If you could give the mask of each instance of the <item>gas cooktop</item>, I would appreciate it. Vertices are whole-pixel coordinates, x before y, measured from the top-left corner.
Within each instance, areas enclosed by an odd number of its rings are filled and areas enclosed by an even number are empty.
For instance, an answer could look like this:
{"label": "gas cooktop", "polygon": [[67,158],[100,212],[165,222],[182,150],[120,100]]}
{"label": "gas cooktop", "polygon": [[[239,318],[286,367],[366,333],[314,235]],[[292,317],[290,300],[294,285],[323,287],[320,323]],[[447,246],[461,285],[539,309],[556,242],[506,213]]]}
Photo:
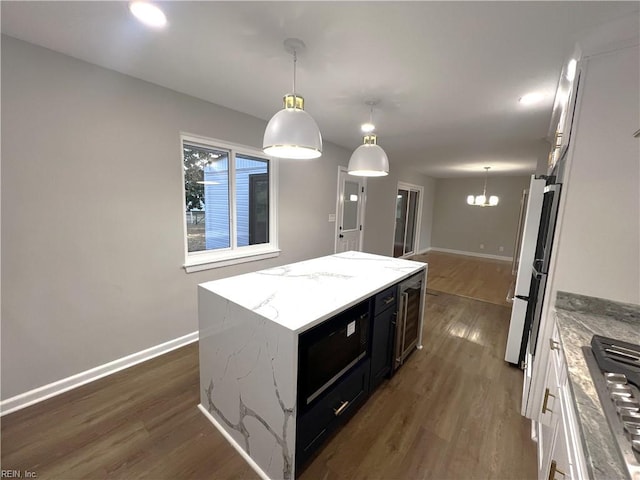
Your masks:
{"label": "gas cooktop", "polygon": [[591,348],[583,347],[586,361],[606,417],[620,452],[626,463],[629,476],[632,480],[640,480],[640,346],[620,340],[594,335],[591,342]]}

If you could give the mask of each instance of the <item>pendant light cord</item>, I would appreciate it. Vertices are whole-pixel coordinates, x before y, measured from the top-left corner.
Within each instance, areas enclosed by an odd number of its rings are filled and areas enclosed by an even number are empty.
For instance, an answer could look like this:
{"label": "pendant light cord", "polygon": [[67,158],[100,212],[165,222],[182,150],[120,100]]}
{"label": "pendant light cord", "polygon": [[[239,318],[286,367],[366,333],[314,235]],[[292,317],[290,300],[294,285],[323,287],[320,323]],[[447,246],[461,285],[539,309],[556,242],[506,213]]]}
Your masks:
{"label": "pendant light cord", "polygon": [[297,101],[296,88],[296,74],[297,54],[295,48],[293,51],[293,61],[294,59],[293,66],[293,88],[294,106]]}

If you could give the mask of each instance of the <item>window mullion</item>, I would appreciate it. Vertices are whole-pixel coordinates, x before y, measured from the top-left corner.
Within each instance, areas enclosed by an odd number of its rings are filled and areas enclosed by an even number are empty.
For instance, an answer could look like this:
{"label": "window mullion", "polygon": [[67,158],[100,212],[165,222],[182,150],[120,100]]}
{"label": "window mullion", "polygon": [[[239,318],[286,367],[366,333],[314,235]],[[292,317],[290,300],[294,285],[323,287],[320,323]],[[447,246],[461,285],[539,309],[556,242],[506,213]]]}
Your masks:
{"label": "window mullion", "polygon": [[237,250],[237,236],[236,219],[237,214],[236,191],[236,176],[235,172],[236,166],[236,153],[233,149],[230,153],[229,170],[229,200],[230,198],[229,207],[229,219],[230,217],[229,226],[230,224],[231,250]]}

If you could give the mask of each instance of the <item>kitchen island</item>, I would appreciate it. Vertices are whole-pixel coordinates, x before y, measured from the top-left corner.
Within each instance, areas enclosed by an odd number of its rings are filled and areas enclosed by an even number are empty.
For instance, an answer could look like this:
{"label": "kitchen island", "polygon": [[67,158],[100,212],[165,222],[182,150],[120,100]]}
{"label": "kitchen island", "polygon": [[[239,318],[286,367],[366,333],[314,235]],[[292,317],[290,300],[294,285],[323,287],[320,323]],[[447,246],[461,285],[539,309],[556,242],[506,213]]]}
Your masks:
{"label": "kitchen island", "polygon": [[[298,405],[299,338],[307,332],[330,322],[340,314],[356,308],[371,310],[370,321],[374,329],[374,310],[382,304],[380,296],[391,291],[394,300],[397,291],[394,287],[407,278],[417,276],[426,278],[427,264],[358,252],[346,252],[201,284],[198,289],[200,376],[201,410],[263,478],[294,478],[296,474],[296,426],[303,407]],[[342,377],[349,381],[359,374],[364,380],[366,397],[368,393],[368,359],[371,343],[368,338],[367,356],[335,380],[338,387]],[[423,313],[425,281],[420,292],[420,319]],[[420,322],[416,348],[421,348],[422,326]],[[332,395],[330,387],[316,402],[321,402]],[[335,410],[338,417],[347,403]],[[350,323],[346,335],[353,334]]]}

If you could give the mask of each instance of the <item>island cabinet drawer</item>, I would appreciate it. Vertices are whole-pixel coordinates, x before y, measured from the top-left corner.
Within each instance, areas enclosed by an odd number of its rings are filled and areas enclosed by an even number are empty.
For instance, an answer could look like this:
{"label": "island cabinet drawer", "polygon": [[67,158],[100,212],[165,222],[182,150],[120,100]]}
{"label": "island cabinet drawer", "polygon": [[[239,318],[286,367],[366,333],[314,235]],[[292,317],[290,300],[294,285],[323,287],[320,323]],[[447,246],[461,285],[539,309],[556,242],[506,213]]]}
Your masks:
{"label": "island cabinet drawer", "polygon": [[356,367],[332,388],[327,392],[313,405],[297,419],[296,444],[296,470],[308,460],[330,434],[347,421],[365,401],[369,390],[370,363],[367,359]]}
{"label": "island cabinet drawer", "polygon": [[388,309],[388,308],[395,307],[397,298],[397,285],[395,285],[375,295],[374,311],[374,315],[377,315]]}

